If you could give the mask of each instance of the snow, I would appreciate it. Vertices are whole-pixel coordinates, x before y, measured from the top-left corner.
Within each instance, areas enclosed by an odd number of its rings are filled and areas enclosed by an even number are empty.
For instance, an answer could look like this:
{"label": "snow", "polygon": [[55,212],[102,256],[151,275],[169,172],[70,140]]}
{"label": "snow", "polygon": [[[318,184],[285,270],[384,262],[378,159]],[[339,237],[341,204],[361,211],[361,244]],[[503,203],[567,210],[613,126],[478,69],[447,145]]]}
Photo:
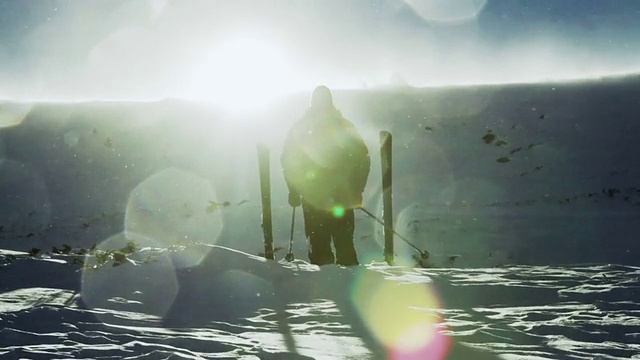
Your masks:
{"label": "snow", "polygon": [[[637,262],[640,200],[636,114],[640,111],[637,93],[640,77],[580,83],[496,87],[335,92],[339,108],[361,128],[372,154],[372,170],[365,195],[365,208],[380,216],[378,131],[389,130],[394,136],[394,228],[415,245],[432,253],[424,269],[415,265],[414,250],[396,238],[396,266],[382,262],[382,228],[362,212],[356,213],[356,245],[362,266],[353,267],[309,265],[299,211],[294,234],[294,262],[282,260],[288,248],[291,210],[286,204],[286,190],[276,162],[283,135],[307,100],[295,97],[257,118],[237,122],[194,104],[171,101],[153,103],[1,104],[29,111],[0,126],[0,226],[0,356],[9,359],[214,359],[218,358],[265,359],[492,359],[638,359],[640,266]],[[258,255],[263,250],[255,143],[266,143],[271,149],[276,261],[268,261]],[[489,143],[483,138],[488,132],[496,136]]]}
{"label": "snow", "polygon": [[[589,359],[599,356],[610,359],[633,358],[639,349],[634,336],[640,329],[637,317],[640,307],[633,299],[639,288],[640,267],[614,265],[593,265],[553,267],[516,265],[502,268],[468,269],[421,269],[375,263],[353,268],[326,266],[321,269],[298,259],[292,263],[269,261],[223,247],[213,246],[206,262],[189,270],[175,270],[181,286],[169,309],[165,305],[166,298],[157,295],[166,291],[167,283],[151,281],[143,275],[153,272],[153,263],[140,265],[130,264],[83,270],[80,265],[53,263],[30,257],[15,260],[1,267],[3,279],[21,279],[3,283],[0,299],[0,320],[3,324],[0,352],[9,358],[186,358],[202,359],[213,358],[386,358],[394,336],[409,329],[411,324],[423,326],[416,343],[431,352],[430,344],[440,342],[446,358],[494,358],[481,349],[490,351],[506,359],[521,358],[562,359],[567,357]],[[98,305],[79,278],[97,272],[116,273],[120,276],[108,276],[113,286],[103,283],[99,295],[104,301]],[[491,281],[478,281],[478,275],[493,273]],[[40,274],[56,274],[56,283]],[[67,255],[55,255],[68,261]],[[585,282],[595,290],[585,288]]]}

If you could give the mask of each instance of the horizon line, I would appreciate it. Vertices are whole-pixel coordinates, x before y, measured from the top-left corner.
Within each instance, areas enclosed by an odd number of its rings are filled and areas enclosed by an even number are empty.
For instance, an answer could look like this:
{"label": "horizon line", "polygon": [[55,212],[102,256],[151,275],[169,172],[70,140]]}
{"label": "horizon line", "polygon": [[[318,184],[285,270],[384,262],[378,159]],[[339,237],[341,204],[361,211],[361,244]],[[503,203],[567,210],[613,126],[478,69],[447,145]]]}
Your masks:
{"label": "horizon line", "polygon": [[[623,80],[629,78],[640,78],[640,70],[636,72],[606,73],[585,77],[573,77],[527,81],[518,80],[510,81],[482,82],[457,82],[416,86],[409,84],[387,84],[371,86],[357,87],[332,87],[332,91],[336,92],[369,91],[390,91],[413,90],[430,89],[428,90],[463,88],[482,87],[516,86],[529,85],[557,84],[558,85],[566,84],[571,85],[581,83],[593,83],[607,81]],[[196,104],[208,105],[208,102],[200,100],[177,96],[170,96],[151,98],[134,97],[128,98],[111,98],[107,97],[99,98],[66,98],[62,97],[57,99],[49,98],[9,98],[0,96],[0,103],[5,103],[10,102],[14,103],[41,104],[70,104],[93,103],[155,103],[165,101],[181,101]],[[283,96],[283,98],[296,96],[312,90],[295,90]]]}

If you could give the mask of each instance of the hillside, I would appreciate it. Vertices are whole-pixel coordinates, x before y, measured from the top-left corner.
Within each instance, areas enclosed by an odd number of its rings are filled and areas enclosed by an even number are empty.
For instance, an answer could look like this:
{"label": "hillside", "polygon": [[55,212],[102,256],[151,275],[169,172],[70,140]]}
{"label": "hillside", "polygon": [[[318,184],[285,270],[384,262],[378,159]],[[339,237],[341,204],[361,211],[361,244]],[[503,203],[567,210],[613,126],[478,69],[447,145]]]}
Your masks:
{"label": "hillside", "polygon": [[[335,91],[336,105],[360,128],[368,144],[373,160],[364,206],[378,215],[380,211],[378,132],[385,129],[394,135],[394,208],[397,231],[436,255],[437,266],[450,266],[449,255],[457,254],[456,266],[482,266],[508,263],[547,264],[590,262],[634,263],[639,249],[635,240],[640,212],[640,168],[636,164],[640,84],[638,76],[587,82],[421,89],[407,88]],[[88,247],[126,229],[148,236],[168,246],[180,239],[221,244],[256,254],[261,250],[260,205],[255,145],[260,142],[271,146],[276,245],[286,246],[291,215],[278,162],[282,139],[291,123],[305,110],[307,97],[299,94],[253,117],[231,116],[194,103],[175,100],[143,103],[127,102],[58,103],[21,104],[4,101],[0,109],[0,199],[0,240],[4,248],[23,250],[63,245]],[[357,218],[357,247],[363,259],[381,259],[380,228],[361,212]],[[302,258],[307,254],[301,228],[297,226],[295,253]],[[397,254],[404,259],[410,258],[411,251],[398,243]]]}

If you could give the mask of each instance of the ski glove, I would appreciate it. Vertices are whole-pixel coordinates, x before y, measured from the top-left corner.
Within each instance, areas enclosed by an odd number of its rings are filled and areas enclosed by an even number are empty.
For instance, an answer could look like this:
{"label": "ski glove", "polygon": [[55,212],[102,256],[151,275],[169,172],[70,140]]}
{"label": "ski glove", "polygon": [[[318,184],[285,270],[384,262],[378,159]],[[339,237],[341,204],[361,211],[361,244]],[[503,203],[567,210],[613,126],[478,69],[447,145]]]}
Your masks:
{"label": "ski glove", "polygon": [[359,208],[363,206],[363,196],[364,195],[360,194],[359,195],[356,199],[356,205],[355,203],[356,208]]}
{"label": "ski glove", "polygon": [[288,196],[288,201],[289,205],[295,208],[301,205],[301,201],[300,196],[298,193],[290,192]]}

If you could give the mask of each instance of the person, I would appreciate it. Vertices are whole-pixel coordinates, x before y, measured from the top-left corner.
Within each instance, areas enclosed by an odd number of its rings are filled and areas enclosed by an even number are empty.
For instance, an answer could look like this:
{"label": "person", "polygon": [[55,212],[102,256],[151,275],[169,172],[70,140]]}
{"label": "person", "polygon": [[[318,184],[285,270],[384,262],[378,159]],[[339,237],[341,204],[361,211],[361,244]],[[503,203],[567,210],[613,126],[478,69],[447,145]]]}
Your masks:
{"label": "person", "polygon": [[[354,210],[362,205],[362,195],[365,188],[370,168],[369,152],[363,139],[351,122],[344,118],[340,111],[335,107],[330,89],[325,86],[318,86],[313,90],[310,101],[310,105],[303,117],[292,126],[285,140],[280,160],[289,194],[288,201],[293,208],[302,205],[305,233],[309,246],[309,259],[312,264],[321,265],[335,263],[348,266],[359,264],[354,244],[353,234],[355,229]],[[332,249],[332,242],[335,249],[335,258]]]}

